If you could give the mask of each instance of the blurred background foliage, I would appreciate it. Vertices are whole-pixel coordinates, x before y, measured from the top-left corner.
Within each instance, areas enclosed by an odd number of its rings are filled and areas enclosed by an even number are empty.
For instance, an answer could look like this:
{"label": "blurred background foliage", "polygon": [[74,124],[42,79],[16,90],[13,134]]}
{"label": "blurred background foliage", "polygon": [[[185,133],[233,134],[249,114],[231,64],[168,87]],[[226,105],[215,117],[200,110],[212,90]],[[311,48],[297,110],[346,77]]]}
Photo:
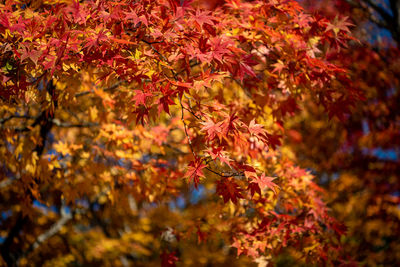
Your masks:
{"label": "blurred background foliage", "polygon": [[347,235],[342,240],[343,250],[360,264],[367,266],[398,266],[400,262],[400,141],[400,53],[399,49],[400,31],[400,1],[356,0],[326,0],[322,1],[306,0],[301,2],[309,10],[329,16],[332,20],[337,17],[348,16],[353,24],[352,33],[360,42],[351,42],[347,49],[342,50],[341,62],[350,69],[353,85],[363,91],[365,99],[353,107],[349,116],[341,122],[335,119],[330,119],[311,101],[304,101],[301,115],[293,117],[288,124],[290,138],[285,141],[293,152],[293,157],[300,161],[302,167],[308,168],[319,178],[319,184],[326,188],[329,195],[328,204],[337,218],[347,226]]}

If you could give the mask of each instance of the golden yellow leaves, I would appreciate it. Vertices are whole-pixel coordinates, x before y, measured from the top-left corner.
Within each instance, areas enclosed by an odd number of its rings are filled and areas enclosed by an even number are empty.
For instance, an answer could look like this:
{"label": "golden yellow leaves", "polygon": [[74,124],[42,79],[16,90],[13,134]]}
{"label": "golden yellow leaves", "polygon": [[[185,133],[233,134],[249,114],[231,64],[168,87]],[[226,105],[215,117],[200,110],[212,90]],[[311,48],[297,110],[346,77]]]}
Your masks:
{"label": "golden yellow leaves", "polygon": [[36,152],[33,152],[31,157],[30,159],[25,166],[26,171],[31,174],[34,175],[36,171],[37,163],[38,159],[39,159]]}
{"label": "golden yellow leaves", "polygon": [[95,121],[96,121],[98,117],[98,113],[99,113],[97,108],[96,106],[93,106],[89,107],[89,115],[90,121],[94,122]]}
{"label": "golden yellow leaves", "polygon": [[84,147],[80,144],[81,145],[73,144],[69,144],[65,142],[61,141],[57,142],[59,143],[54,144],[54,147],[56,151],[57,152],[63,155],[63,156],[70,155],[74,154],[76,151],[81,149]]}

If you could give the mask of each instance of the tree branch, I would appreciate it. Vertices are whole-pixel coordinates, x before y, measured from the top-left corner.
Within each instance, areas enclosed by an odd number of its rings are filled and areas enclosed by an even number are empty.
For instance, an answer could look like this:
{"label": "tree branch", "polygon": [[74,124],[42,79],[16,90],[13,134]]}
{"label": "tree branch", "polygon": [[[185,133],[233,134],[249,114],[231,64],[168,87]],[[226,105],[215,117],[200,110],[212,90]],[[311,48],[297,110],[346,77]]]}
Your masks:
{"label": "tree branch", "polygon": [[11,115],[0,120],[0,124],[3,124],[8,121],[14,118],[25,119],[34,119],[34,117],[27,115],[21,115],[13,114],[15,115]]}
{"label": "tree branch", "polygon": [[[390,8],[393,15],[392,15],[386,10],[371,0],[363,0],[357,3],[351,0],[347,0],[347,2],[354,6],[361,8],[365,10],[369,13],[370,20],[378,26],[382,28],[386,29],[390,31],[394,40],[400,45],[400,20],[399,16],[400,8],[400,0],[390,0]],[[374,14],[375,11],[382,19],[377,18]]]}
{"label": "tree branch", "polygon": [[[105,91],[110,91],[117,88],[118,86],[122,84],[122,81],[119,81],[113,85],[111,85],[111,86],[104,89],[102,90]],[[87,95],[94,92],[94,90],[90,90],[88,91],[80,92],[75,94],[75,97],[78,97],[76,98]]]}
{"label": "tree branch", "polygon": [[[194,157],[196,158],[197,156],[195,152],[190,138],[188,134],[187,128],[188,128],[186,123],[184,119],[184,112],[185,108],[187,110],[197,119],[204,121],[204,120],[196,115],[193,111],[190,104],[190,98],[189,101],[189,105],[190,109],[184,107],[182,101],[182,97],[178,97],[181,108],[181,120],[183,123],[184,127],[184,131],[191,151]],[[206,167],[206,169],[213,173],[222,177],[224,177],[243,176],[243,174],[241,173],[220,173],[211,169],[212,168]],[[151,43],[145,40],[140,40],[142,41],[150,46],[152,50],[158,54],[161,60],[162,60],[166,63],[169,63],[168,62],[164,55],[163,55],[156,49],[154,47]],[[177,76],[177,74],[172,68],[171,71],[173,75],[175,80],[178,81]],[[207,161],[206,164],[208,164]]]}
{"label": "tree branch", "polygon": [[19,261],[21,257],[26,257],[48,239],[58,233],[63,226],[70,220],[72,219],[72,215],[71,213],[66,211],[66,207],[64,205],[61,209],[61,218],[51,226],[48,230],[37,237],[35,242],[21,255],[17,258],[17,262]]}
{"label": "tree branch", "polygon": [[61,122],[57,119],[53,119],[52,121],[54,124],[54,126],[65,128],[81,128],[92,127],[99,126],[99,124],[98,123],[84,122],[75,124],[73,123],[67,123]]}
{"label": "tree branch", "polygon": [[389,22],[393,21],[393,17],[383,8],[378,5],[372,1],[370,0],[363,0],[363,1],[379,14],[385,21]]}
{"label": "tree branch", "polygon": [[19,255],[12,253],[10,250],[13,243],[14,238],[18,236],[23,226],[27,221],[28,219],[21,214],[23,213],[19,213],[17,217],[17,219],[14,225],[9,232],[3,243],[0,247],[0,252],[3,258],[3,259],[9,267],[16,266],[17,266],[17,262],[19,257]]}
{"label": "tree branch", "polygon": [[194,157],[196,158],[196,155],[193,148],[192,143],[187,131],[187,126],[185,121],[184,120],[184,108],[182,102],[182,100],[179,96],[179,100],[181,107],[181,121],[183,122],[185,135],[186,135],[189,145],[189,146]]}
{"label": "tree branch", "polygon": [[58,232],[59,232],[62,227],[71,219],[72,219],[72,214],[67,212],[65,207],[61,207],[61,218],[55,223],[45,232],[38,236],[35,242],[31,245],[32,249],[30,250],[28,249],[27,253],[29,253],[34,250],[41,245],[41,244],[54,235]]}

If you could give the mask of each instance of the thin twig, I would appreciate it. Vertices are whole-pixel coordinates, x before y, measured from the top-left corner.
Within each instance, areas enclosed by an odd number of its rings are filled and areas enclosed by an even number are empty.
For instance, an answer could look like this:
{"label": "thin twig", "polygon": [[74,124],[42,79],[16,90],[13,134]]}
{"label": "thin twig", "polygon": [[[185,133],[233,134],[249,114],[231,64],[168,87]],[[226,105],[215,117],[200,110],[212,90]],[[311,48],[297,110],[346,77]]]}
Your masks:
{"label": "thin twig", "polygon": [[187,138],[191,151],[194,157],[196,158],[196,155],[193,148],[192,143],[188,134],[187,130],[187,126],[185,121],[184,120],[184,109],[181,98],[179,98],[179,100],[181,107],[181,121],[183,122],[185,134]]}
{"label": "thin twig", "polygon": [[201,122],[205,122],[204,118],[203,120],[202,117],[195,114],[191,105],[191,102],[190,97],[189,97],[185,95],[185,96],[188,100],[189,101],[188,103],[189,109],[184,107],[184,109],[185,109],[190,113],[197,119],[203,121]]}
{"label": "thin twig", "polygon": [[27,115],[19,115],[13,114],[15,115],[11,115],[0,120],[0,124],[3,124],[8,121],[14,118],[25,119],[34,119],[34,117]]}

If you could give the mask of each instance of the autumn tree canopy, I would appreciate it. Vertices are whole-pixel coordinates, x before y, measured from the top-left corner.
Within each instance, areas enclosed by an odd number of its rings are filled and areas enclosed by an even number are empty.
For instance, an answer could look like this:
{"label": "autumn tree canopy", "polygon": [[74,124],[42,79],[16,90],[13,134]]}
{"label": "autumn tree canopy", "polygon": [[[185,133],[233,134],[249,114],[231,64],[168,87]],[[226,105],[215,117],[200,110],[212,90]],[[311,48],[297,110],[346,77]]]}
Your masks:
{"label": "autumn tree canopy", "polygon": [[1,253],[3,264],[10,266],[92,266],[155,266],[226,264],[241,266],[256,262],[260,264],[275,263],[287,255],[301,264],[345,264],[350,258],[342,252],[340,241],[344,231],[343,225],[331,216],[324,200],[325,191],[315,183],[310,171],[300,168],[280,142],[289,134],[285,126],[288,118],[299,113],[304,101],[313,101],[329,118],[344,121],[361,93],[351,80],[346,65],[341,64],[342,51],[354,38],[350,36],[349,23],[343,16],[329,21],[324,16],[307,14],[297,2],[290,0],[243,1],[229,0],[209,11],[195,1],[158,0],[130,1],[7,1],[0,3],[0,102],[0,167]]}
{"label": "autumn tree canopy", "polygon": [[311,101],[302,101],[302,112],[293,118],[285,127],[291,134],[287,143],[295,154],[293,158],[299,165],[314,169],[319,184],[325,188],[329,194],[327,201],[334,215],[347,226],[347,234],[342,240],[341,246],[347,255],[352,255],[361,266],[400,266],[400,245],[399,241],[400,229],[400,112],[400,49],[400,1],[392,0],[383,1],[373,0],[347,1],[349,0],[321,1],[308,0],[303,2],[311,12],[317,12],[333,19],[339,13],[347,16],[355,26],[351,30],[359,42],[351,42],[347,48],[341,50],[341,55],[336,59],[348,70],[354,86],[363,92],[365,100],[356,104],[345,121],[329,120],[322,110]]}

